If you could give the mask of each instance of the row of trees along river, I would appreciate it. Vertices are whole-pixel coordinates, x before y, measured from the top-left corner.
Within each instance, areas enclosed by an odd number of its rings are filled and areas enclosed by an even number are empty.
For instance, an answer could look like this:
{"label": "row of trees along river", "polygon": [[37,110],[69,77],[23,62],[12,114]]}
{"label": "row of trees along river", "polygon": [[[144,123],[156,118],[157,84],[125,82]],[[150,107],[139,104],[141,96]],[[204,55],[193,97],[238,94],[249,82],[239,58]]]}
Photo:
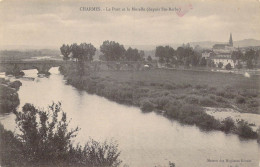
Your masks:
{"label": "row of trees along river", "polygon": [[[182,65],[187,66],[204,66],[215,67],[214,61],[207,61],[202,55],[202,49],[198,49],[198,47],[192,48],[189,44],[178,47],[175,51],[171,46],[157,46],[155,50],[155,57],[158,57],[159,62],[165,64],[169,66],[178,66]],[[104,41],[100,48],[102,55],[100,55],[99,59],[105,61],[145,61],[145,52],[142,50],[134,49],[130,47],[126,50],[123,45],[118,43],[114,41]],[[83,63],[86,61],[92,61],[96,51],[96,49],[90,42],[89,44],[83,43],[79,44],[73,43],[75,44],[67,45],[63,44],[60,49],[63,56],[64,60],[68,60],[71,58]],[[236,66],[238,69],[243,68],[241,62],[245,62],[247,68],[253,68],[257,66],[260,52],[259,50],[247,49],[244,54],[241,50],[233,51],[231,57],[233,61],[237,64]],[[153,60],[149,54],[146,59],[148,62]]]}

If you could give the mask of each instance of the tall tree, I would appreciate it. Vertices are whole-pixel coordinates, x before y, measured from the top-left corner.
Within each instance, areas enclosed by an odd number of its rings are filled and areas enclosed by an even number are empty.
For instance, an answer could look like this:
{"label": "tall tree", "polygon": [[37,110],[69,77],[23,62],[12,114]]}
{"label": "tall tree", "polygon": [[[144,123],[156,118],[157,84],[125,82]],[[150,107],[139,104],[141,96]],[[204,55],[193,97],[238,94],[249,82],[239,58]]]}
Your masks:
{"label": "tall tree", "polygon": [[68,45],[63,44],[60,48],[61,53],[63,56],[63,60],[69,60],[69,56],[71,52],[70,46]]}
{"label": "tall tree", "polygon": [[252,49],[248,50],[245,52],[245,54],[244,58],[247,64],[248,69],[249,68],[253,68],[254,65],[256,65],[259,57],[259,50],[258,52]]}
{"label": "tall tree", "polygon": [[145,52],[142,50],[139,51],[139,52],[141,59],[141,60],[145,60]]}
{"label": "tall tree", "polygon": [[161,63],[165,63],[164,54],[165,56],[165,50],[163,46],[157,46],[156,49],[155,53],[155,57],[158,57],[159,58],[159,62]]}
{"label": "tall tree", "polygon": [[156,49],[155,56],[159,58],[159,62],[164,63],[171,63],[175,62],[175,51],[172,47],[168,46],[157,46]]}
{"label": "tall tree", "polygon": [[125,55],[125,60],[130,61],[137,61],[141,60],[141,56],[138,51],[137,49],[133,49],[130,47],[129,47],[126,52]]}
{"label": "tall tree", "polygon": [[96,49],[91,43],[87,44],[88,43],[81,43],[79,46],[80,50],[82,50],[82,54],[79,55],[79,60],[85,62],[94,60],[93,59],[94,54],[95,56]]}
{"label": "tall tree", "polygon": [[231,55],[231,59],[235,62],[239,61],[243,59],[243,53],[239,50],[237,51],[233,51]]}
{"label": "tall tree", "polygon": [[106,40],[108,41],[104,41],[102,45],[100,47],[100,51],[104,54],[100,57],[103,57],[104,60],[109,61],[118,61],[122,59],[123,59],[123,57],[125,53],[125,49],[123,45],[121,45],[118,43],[114,41],[110,41]]}

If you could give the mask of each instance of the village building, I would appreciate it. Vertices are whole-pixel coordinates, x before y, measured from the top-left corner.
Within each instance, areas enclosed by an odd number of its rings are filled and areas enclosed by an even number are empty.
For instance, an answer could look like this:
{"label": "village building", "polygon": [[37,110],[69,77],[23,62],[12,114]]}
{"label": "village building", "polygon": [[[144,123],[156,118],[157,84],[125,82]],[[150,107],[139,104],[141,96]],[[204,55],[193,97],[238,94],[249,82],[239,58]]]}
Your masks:
{"label": "village building", "polygon": [[205,57],[207,59],[211,59],[218,68],[219,63],[221,63],[223,64],[222,68],[225,68],[227,64],[230,64],[232,68],[234,68],[236,64],[231,58],[232,52],[236,50],[237,49],[233,47],[233,43],[232,34],[230,34],[229,42],[226,44],[217,44],[213,45],[212,51],[209,51],[207,50],[202,53],[202,57]]}

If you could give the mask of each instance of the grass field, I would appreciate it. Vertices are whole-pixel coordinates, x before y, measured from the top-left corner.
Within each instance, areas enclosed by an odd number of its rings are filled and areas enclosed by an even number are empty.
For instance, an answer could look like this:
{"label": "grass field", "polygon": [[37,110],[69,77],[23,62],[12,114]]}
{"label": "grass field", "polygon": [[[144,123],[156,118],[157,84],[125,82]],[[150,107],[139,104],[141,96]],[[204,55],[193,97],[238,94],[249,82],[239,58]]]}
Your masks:
{"label": "grass field", "polygon": [[213,72],[209,72],[187,71],[177,70],[157,69],[152,70],[142,71],[102,71],[97,73],[97,75],[103,78],[109,77],[109,78],[117,80],[119,82],[130,82],[134,81],[134,82],[157,83],[166,83],[185,84],[189,84],[194,86],[199,85],[207,85],[208,87],[223,88],[230,87],[241,90],[246,89],[254,90],[259,93],[260,89],[260,76],[253,75],[249,78],[243,76],[243,75],[227,73]]}

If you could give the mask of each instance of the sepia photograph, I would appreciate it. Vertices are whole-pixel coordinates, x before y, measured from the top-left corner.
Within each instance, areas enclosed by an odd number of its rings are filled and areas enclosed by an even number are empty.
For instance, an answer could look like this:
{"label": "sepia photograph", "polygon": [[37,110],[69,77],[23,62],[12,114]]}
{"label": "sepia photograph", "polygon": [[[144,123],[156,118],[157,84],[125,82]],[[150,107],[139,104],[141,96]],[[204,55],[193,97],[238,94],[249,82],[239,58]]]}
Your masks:
{"label": "sepia photograph", "polygon": [[0,167],[260,167],[260,0],[84,0],[0,0]]}

